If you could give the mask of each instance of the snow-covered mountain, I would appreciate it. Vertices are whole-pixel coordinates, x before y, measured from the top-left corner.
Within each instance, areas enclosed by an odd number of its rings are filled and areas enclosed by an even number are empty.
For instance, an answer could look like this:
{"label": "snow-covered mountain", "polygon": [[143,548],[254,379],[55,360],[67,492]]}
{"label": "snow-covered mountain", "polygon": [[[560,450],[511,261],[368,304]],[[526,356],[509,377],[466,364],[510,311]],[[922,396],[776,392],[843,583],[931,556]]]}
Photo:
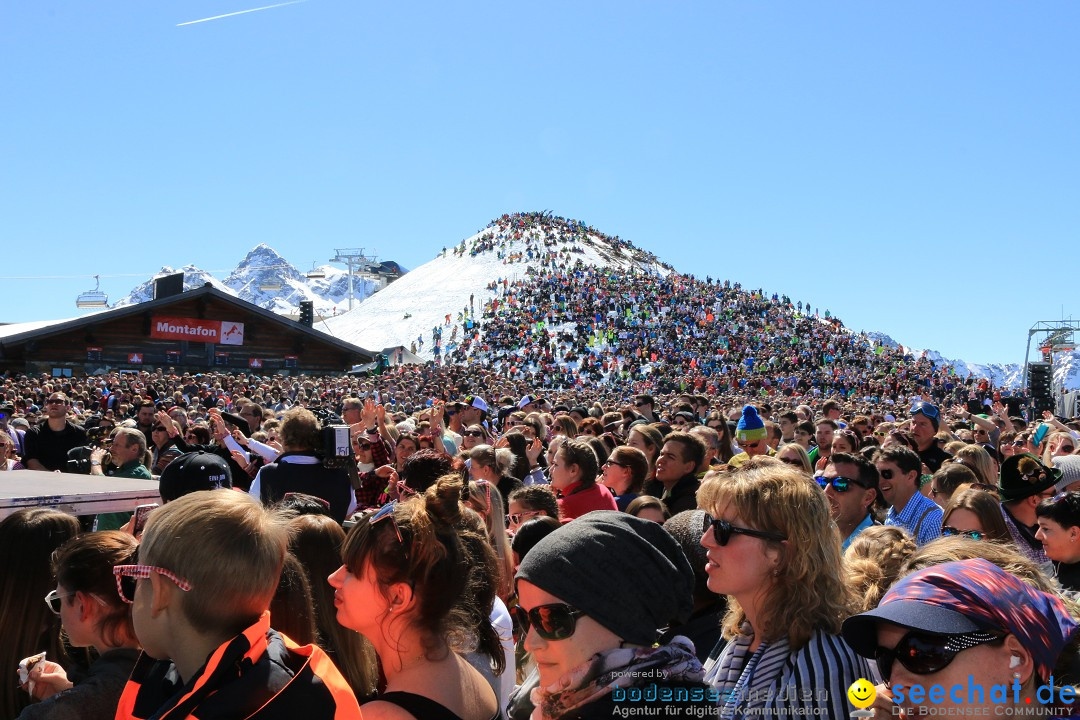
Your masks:
{"label": "snow-covered mountain", "polygon": [[[324,277],[310,279],[268,245],[260,244],[251,250],[223,281],[191,264],[180,269],[184,274],[184,290],[199,288],[208,282],[220,290],[277,313],[293,315],[298,314],[299,302],[307,300],[313,301],[316,315],[330,316],[348,310],[349,278],[347,271],[331,265],[326,265],[316,268]],[[152,278],[141,284],[113,306],[118,307],[144,302],[153,298],[153,279],[179,271],[167,266]],[[354,300],[358,302],[376,292],[385,283],[372,278],[353,275]]]}

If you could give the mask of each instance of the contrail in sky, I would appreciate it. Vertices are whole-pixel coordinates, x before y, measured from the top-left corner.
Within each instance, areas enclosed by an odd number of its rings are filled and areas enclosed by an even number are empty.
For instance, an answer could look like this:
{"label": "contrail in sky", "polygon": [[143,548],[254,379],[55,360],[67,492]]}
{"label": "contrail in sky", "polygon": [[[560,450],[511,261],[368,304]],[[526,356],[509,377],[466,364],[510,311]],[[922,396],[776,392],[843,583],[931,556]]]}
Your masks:
{"label": "contrail in sky", "polygon": [[255,12],[300,3],[308,1],[306,0],[291,0],[288,2],[284,2],[266,6],[205,18],[178,24],[177,27],[185,26],[205,22],[233,16]]}

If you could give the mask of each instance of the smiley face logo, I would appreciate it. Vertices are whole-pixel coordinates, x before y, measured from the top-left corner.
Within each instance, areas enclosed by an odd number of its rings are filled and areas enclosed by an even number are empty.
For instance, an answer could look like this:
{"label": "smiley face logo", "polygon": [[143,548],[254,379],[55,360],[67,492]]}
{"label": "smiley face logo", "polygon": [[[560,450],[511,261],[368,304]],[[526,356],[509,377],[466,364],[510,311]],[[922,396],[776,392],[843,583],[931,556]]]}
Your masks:
{"label": "smiley face logo", "polygon": [[847,692],[848,699],[854,707],[864,709],[870,706],[876,700],[876,691],[875,687],[872,683],[865,679],[860,678],[850,686]]}

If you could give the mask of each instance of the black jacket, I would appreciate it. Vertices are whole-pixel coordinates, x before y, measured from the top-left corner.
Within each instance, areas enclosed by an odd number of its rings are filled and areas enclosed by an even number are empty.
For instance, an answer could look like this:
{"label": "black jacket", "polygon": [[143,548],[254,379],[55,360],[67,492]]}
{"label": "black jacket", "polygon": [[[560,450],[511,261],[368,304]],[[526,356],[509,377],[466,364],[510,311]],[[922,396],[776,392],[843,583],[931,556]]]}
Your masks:
{"label": "black jacket", "polygon": [[353,488],[347,472],[343,469],[328,469],[319,464],[300,464],[280,461],[291,456],[312,457],[311,453],[289,452],[282,455],[273,463],[265,465],[259,472],[260,498],[265,505],[270,505],[280,500],[288,493],[304,493],[324,499],[330,504],[330,514],[338,523],[343,523],[346,518],[353,495]]}

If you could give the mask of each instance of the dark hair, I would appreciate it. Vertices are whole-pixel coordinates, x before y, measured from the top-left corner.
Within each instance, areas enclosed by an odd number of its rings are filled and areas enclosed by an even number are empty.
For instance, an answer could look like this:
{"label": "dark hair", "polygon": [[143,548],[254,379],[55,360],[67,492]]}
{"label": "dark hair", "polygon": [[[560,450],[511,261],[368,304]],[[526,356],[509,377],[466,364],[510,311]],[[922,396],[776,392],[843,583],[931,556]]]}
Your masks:
{"label": "dark hair", "polygon": [[875,465],[868,459],[860,454],[836,453],[829,457],[828,465],[833,465],[837,463],[844,463],[855,465],[858,469],[859,481],[869,488],[877,489],[879,485],[879,474]]}
{"label": "dark hair", "polygon": [[530,462],[526,450],[530,441],[519,431],[514,430],[509,432],[504,435],[509,449],[514,455],[516,460],[510,469],[509,474],[519,480],[524,480],[528,475],[530,471]]}
{"label": "dark hair", "polygon": [[520,525],[511,542],[512,551],[517,554],[519,562],[524,559],[528,552],[542,539],[560,527],[560,523],[557,518],[549,516],[540,516],[531,518]]}
{"label": "dark hair", "polygon": [[211,437],[209,428],[203,425],[197,424],[188,426],[187,431],[195,435],[199,445],[209,445]]}
{"label": "dark hair", "polygon": [[[46,508],[32,508],[17,511],[0,521],[0,601],[0,666],[11,669],[16,667],[22,658],[45,650],[52,660],[64,664],[67,657],[60,639],[60,622],[41,601],[45,594],[55,587],[50,561],[53,551],[78,534],[80,528],[78,520],[73,516]],[[31,698],[13,682],[2,682],[0,686],[0,717],[16,717]]]}
{"label": "dark hair", "polygon": [[644,453],[636,448],[628,446],[619,446],[611,454],[608,459],[622,464],[630,470],[630,479],[629,492],[639,494],[649,473],[649,467],[648,460]]}
{"label": "dark hair", "polygon": [[[97,596],[109,611],[98,627],[103,636],[111,645],[118,646],[128,639],[135,639],[131,616],[131,606],[121,601],[116,591],[116,581],[111,568],[117,565],[130,564],[139,544],[129,533],[118,531],[100,531],[74,537],[52,553],[51,564],[58,583],[70,592],[80,591]],[[74,600],[68,599],[69,604]]]}
{"label": "dark hair", "polygon": [[978,518],[989,539],[1016,549],[1002,513],[999,499],[995,494],[976,488],[962,486],[956,490],[944,510],[942,525],[946,525],[952,512],[957,509],[967,510],[975,514]]}
{"label": "dark hair", "polygon": [[333,660],[358,698],[370,698],[374,696],[378,677],[377,659],[371,643],[362,635],[345,628],[337,622],[333,589],[325,579],[341,565],[341,548],[345,539],[345,531],[332,517],[318,515],[302,515],[291,520],[290,552],[295,555],[308,575],[315,614],[315,623],[321,643]]}
{"label": "dark hair", "polygon": [[808,420],[799,423],[796,425],[795,432],[803,432],[811,436],[815,436],[816,425]]}
{"label": "dark hair", "polygon": [[696,467],[700,466],[704,460],[706,453],[706,445],[701,439],[694,435],[683,432],[671,432],[665,439],[665,443],[670,442],[674,442],[680,444],[682,448],[682,462],[693,462]]}
{"label": "dark hair", "polygon": [[543,512],[549,517],[558,518],[559,510],[555,494],[548,485],[539,484],[519,488],[511,492],[508,498],[508,502],[515,502],[529,510],[535,510]]}
{"label": "dark hair", "polygon": [[611,451],[602,438],[593,436],[583,440],[588,443],[593,450],[598,462],[598,466],[602,465],[609,457]]}
{"label": "dark hair", "polygon": [[595,452],[590,444],[584,440],[568,439],[561,444],[558,451],[569,465],[576,465],[580,470],[580,483],[583,489],[588,488],[595,484],[599,468],[599,464]]}
{"label": "dark hair", "polygon": [[409,488],[421,493],[425,491],[435,483],[439,478],[453,471],[453,459],[440,449],[423,449],[412,454],[404,461],[400,474],[401,478]]}
{"label": "dark hair", "polygon": [[941,492],[949,498],[961,485],[982,482],[978,475],[970,468],[959,462],[943,464],[933,475],[932,479],[937,485]]}
{"label": "dark hair", "polygon": [[671,512],[663,501],[653,496],[645,495],[640,495],[629,503],[625,512],[637,518],[642,510],[651,508],[660,510],[665,521],[671,518]]}
{"label": "dark hair", "polygon": [[322,498],[310,494],[295,492],[285,493],[283,498],[274,505],[275,509],[291,512],[298,516],[307,514],[322,515],[330,516],[330,507],[328,502]]}
{"label": "dark hair", "polygon": [[1069,491],[1041,501],[1036,507],[1036,516],[1052,520],[1057,523],[1063,528],[1067,528],[1080,525],[1080,492],[1074,491]]}
{"label": "dark hair", "polygon": [[896,465],[904,473],[914,472],[918,473],[921,472],[922,462],[920,458],[911,448],[904,446],[890,446],[890,447],[878,449],[874,456],[874,462],[890,462]]}
{"label": "dark hair", "polygon": [[441,650],[452,652],[453,639],[476,632],[480,651],[489,656],[498,675],[504,670],[505,660],[498,635],[487,620],[496,595],[496,585],[499,571],[494,551],[487,539],[475,531],[462,529],[464,505],[460,501],[464,482],[459,475],[451,474],[442,477],[421,496],[394,506],[393,521],[375,524],[360,522],[351,529],[342,548],[342,561],[352,575],[361,576],[366,562],[372,563],[378,583],[384,588],[401,581],[412,586],[416,603],[414,625],[420,633],[426,657]]}
{"label": "dark hair", "polygon": [[313,644],[317,641],[311,586],[302,564],[291,552],[286,552],[282,569],[281,579],[271,600],[269,610],[274,622],[274,629],[301,645]]}
{"label": "dark hair", "polygon": [[815,428],[820,425],[827,425],[831,427],[834,431],[839,430],[839,424],[835,420],[826,417],[822,417],[817,420],[814,424]]}

